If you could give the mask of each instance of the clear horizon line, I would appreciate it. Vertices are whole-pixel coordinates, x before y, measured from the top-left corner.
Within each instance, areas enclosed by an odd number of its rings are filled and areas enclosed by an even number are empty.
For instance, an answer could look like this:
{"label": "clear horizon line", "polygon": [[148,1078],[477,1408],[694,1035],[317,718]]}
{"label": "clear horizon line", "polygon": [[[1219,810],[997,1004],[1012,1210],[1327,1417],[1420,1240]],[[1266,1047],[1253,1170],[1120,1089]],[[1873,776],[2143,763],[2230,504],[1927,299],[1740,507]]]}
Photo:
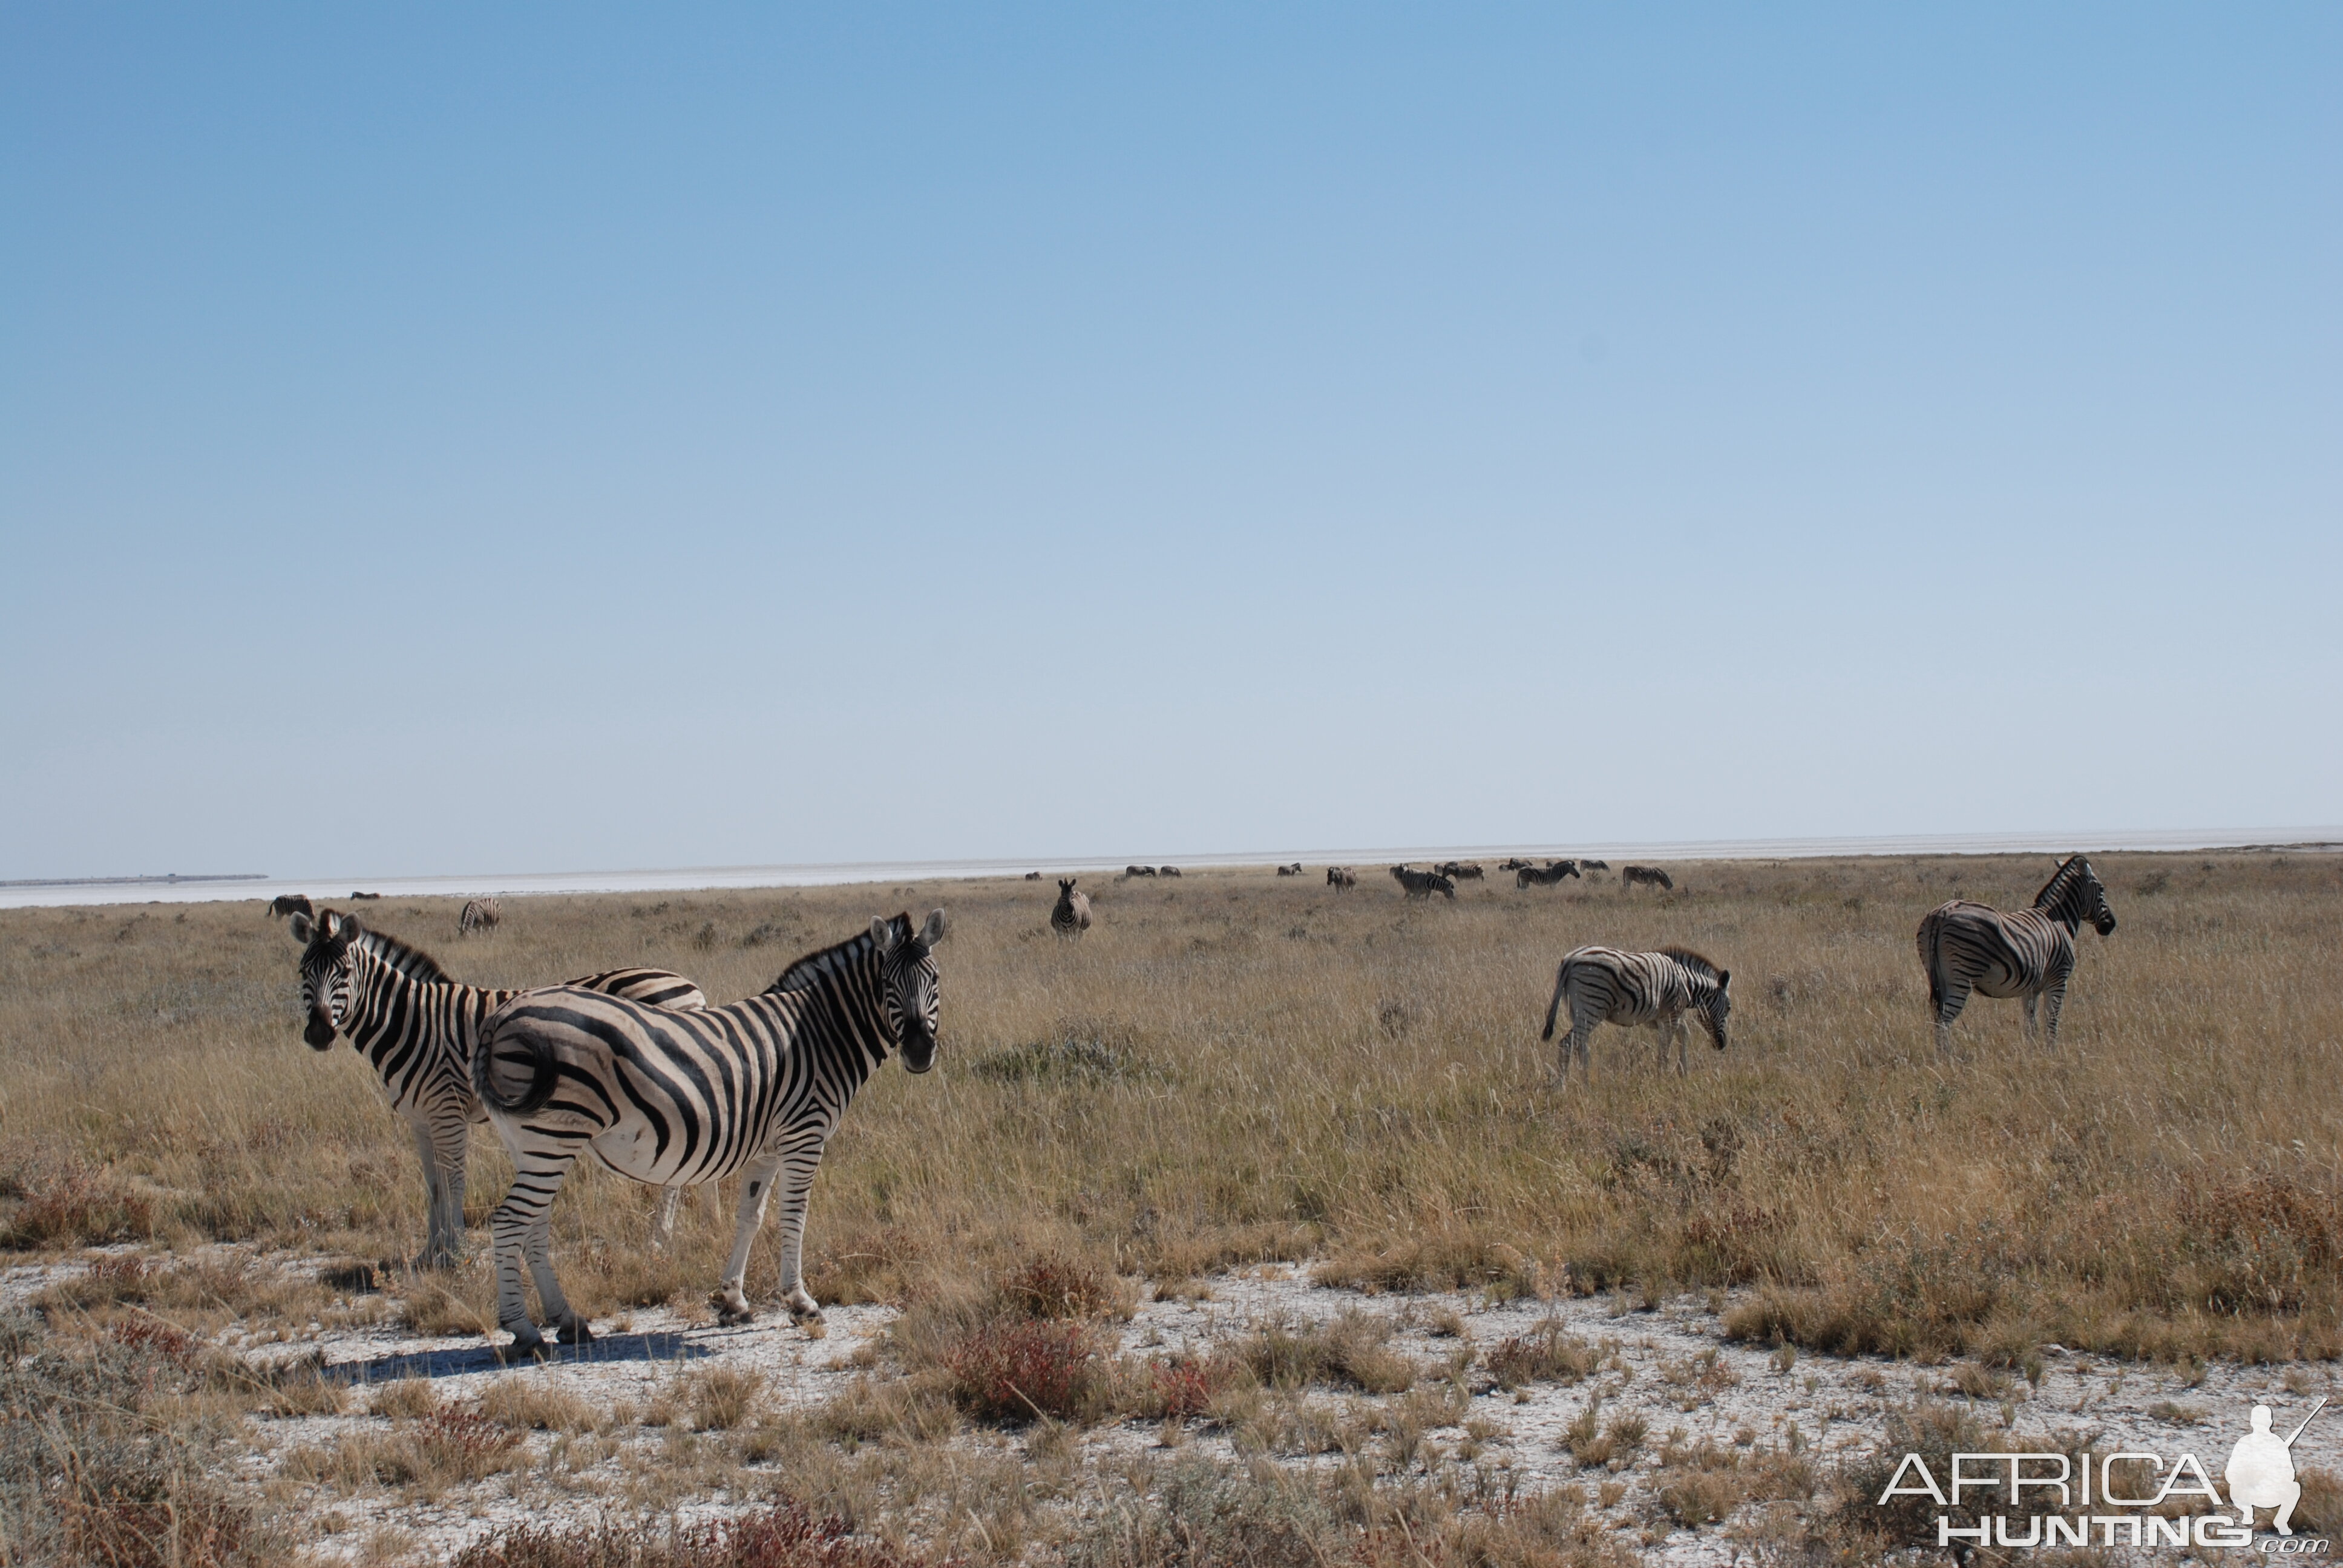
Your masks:
{"label": "clear horizon line", "polygon": [[1094,872],[1142,863],[1222,869],[1291,863],[1370,864],[1497,856],[1638,858],[1658,860],[1787,859],[1878,856],[2194,850],[2343,847],[2343,826],[2209,829],[2107,829],[1986,833],[1892,834],[1666,840],[1654,839],[1547,843],[1261,850],[1178,855],[1145,861],[1130,856],[999,857],[902,861],[874,860],[542,872],[441,873],[380,878],[334,876],[191,884],[98,879],[0,885],[0,908],[109,903],[216,901],[296,891],[330,900],[343,895],[316,890],[328,885],[408,897],[508,896],[588,892],[725,890],[1022,875],[1028,871]]}

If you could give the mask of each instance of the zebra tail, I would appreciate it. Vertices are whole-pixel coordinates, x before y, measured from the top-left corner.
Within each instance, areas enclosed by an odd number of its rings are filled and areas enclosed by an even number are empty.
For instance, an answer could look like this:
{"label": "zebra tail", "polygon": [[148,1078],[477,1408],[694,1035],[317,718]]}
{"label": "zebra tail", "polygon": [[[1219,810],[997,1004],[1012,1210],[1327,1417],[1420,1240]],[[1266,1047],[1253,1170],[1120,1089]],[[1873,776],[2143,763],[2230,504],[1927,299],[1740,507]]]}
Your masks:
{"label": "zebra tail", "polygon": [[1558,969],[1554,990],[1544,1024],[1541,1035],[1542,1041],[1549,1041],[1553,1039],[1560,1003],[1564,996],[1566,983],[1567,961]]}
{"label": "zebra tail", "polygon": [[496,1050],[502,1034],[503,1009],[484,1022],[481,1041],[474,1052],[471,1064],[474,1090],[484,1104],[508,1116],[528,1116],[542,1109],[551,1099],[558,1081],[558,1070],[549,1054],[533,1036],[522,1031],[519,1037],[531,1060],[532,1076],[528,1088],[516,1100],[508,1101],[499,1094],[494,1083],[493,1065]]}
{"label": "zebra tail", "polygon": [[1938,911],[1933,911],[1922,920],[1917,935],[1918,952],[1928,980],[1931,1016],[1940,1016],[1944,993],[1937,951],[1941,922]]}

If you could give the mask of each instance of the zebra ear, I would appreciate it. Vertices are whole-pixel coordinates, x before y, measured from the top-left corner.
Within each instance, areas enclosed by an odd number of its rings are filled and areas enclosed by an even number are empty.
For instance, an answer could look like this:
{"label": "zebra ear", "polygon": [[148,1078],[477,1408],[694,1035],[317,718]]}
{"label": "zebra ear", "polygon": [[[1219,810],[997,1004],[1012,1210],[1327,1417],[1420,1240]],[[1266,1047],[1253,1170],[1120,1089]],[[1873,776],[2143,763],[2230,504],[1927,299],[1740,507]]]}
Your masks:
{"label": "zebra ear", "polygon": [[1721,990],[1729,988],[1731,974],[1729,970],[1720,970],[1718,976],[1718,984]]}
{"label": "zebra ear", "polygon": [[873,940],[881,955],[889,953],[896,944],[892,923],[888,917],[874,917],[871,925],[871,934]]}
{"label": "zebra ear", "polygon": [[290,916],[289,922],[290,934],[296,941],[306,946],[311,941],[313,931],[313,924],[310,915],[297,910]]}
{"label": "zebra ear", "polygon": [[919,941],[923,948],[932,949],[947,935],[948,924],[945,912],[940,907],[932,910],[927,919],[920,933]]}

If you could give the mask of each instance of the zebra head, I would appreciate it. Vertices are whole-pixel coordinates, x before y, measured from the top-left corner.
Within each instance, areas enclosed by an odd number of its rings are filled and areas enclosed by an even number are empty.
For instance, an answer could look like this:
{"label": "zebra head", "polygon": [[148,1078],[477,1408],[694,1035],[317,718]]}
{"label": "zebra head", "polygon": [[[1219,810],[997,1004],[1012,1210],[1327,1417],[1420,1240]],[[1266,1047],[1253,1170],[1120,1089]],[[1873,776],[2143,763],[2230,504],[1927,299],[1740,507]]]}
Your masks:
{"label": "zebra head", "polygon": [[357,919],[327,910],[315,917],[296,911],[289,921],[293,937],[305,944],[299,965],[301,1003],[305,1020],[304,1042],[318,1052],[329,1050],[349,1015],[354,987],[354,966],[350,952],[351,945],[362,932]]}
{"label": "zebra head", "polygon": [[2062,862],[2037,895],[2033,908],[2077,930],[2087,921],[2104,938],[2112,934],[2117,922],[2107,902],[2105,888],[2086,857],[2076,855]]}
{"label": "zebra head", "polygon": [[934,1064],[940,1013],[940,982],[932,950],[947,932],[945,911],[936,908],[915,934],[907,915],[874,918],[870,930],[880,968],[880,997],[886,1025],[908,1070],[923,1074]]}
{"label": "zebra head", "polygon": [[1728,1020],[1731,1009],[1729,988],[1730,973],[1697,952],[1680,947],[1668,947],[1661,950],[1680,964],[1691,978],[1694,1009],[1697,1011],[1718,1050],[1725,1050],[1728,1044]]}

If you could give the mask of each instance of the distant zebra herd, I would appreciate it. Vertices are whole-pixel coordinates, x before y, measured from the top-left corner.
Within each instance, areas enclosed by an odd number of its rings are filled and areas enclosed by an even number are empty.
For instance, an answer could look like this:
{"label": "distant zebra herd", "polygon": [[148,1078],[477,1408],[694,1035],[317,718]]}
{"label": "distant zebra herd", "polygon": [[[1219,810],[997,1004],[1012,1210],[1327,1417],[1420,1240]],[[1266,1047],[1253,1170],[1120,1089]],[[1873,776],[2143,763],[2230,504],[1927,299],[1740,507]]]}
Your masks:
{"label": "distant zebra herd", "polygon": [[[743,1282],[750,1244],[777,1191],[780,1198],[779,1301],[793,1320],[812,1326],[822,1312],[803,1284],[801,1251],[809,1190],[826,1148],[858,1089],[894,1054],[914,1073],[926,1073],[938,1055],[941,986],[933,952],[949,930],[940,908],[917,927],[902,913],[791,963],[759,994],[714,1008],[690,979],[664,970],[627,967],[537,990],[492,990],[457,983],[422,950],[296,894],[269,904],[302,947],[297,968],[305,1042],[321,1052],[343,1037],[367,1060],[412,1132],[427,1185],[427,1238],[417,1267],[449,1267],[461,1252],[468,1130],[486,1120],[512,1160],[514,1181],[491,1215],[499,1324],[520,1353],[538,1352],[546,1336],[526,1309],[524,1267],[558,1340],[579,1345],[593,1333],[563,1296],[550,1260],[549,1207],[579,1157],[661,1191],[652,1224],[652,1245],[665,1246],[682,1189],[741,1175],[732,1243],[713,1298],[723,1322],[751,1318]],[[2063,860],[2027,909],[2009,912],[1959,900],[1927,913],[1916,935],[1940,1055],[1951,1057],[1951,1027],[1972,994],[2022,1000],[2029,1035],[2038,1003],[2053,1044],[2083,924],[2111,936],[2117,920],[2091,863],[2079,854]],[[1603,1023],[1655,1030],[1663,1069],[1673,1043],[1679,1075],[1689,1072],[1689,1033],[1696,1026],[1721,1053],[1729,1042],[1731,970],[1681,945],[1644,952],[1582,945],[1561,959],[1540,1039],[1558,1045],[1557,1077],[1591,1073],[1590,1037]],[[1480,876],[1477,864],[1447,862],[1432,870],[1390,868],[1406,899],[1455,898],[1457,881]],[[1091,927],[1091,900],[1064,876],[1048,923],[1061,939],[1077,940]],[[1506,861],[1519,886],[1553,885],[1601,861]],[[488,899],[466,905],[458,932],[492,928],[498,906]],[[1626,865],[1622,884],[1674,886],[1660,868]],[[1351,868],[1328,867],[1326,885],[1339,892],[1357,886]],[[1125,876],[1179,872],[1133,867]]]}

